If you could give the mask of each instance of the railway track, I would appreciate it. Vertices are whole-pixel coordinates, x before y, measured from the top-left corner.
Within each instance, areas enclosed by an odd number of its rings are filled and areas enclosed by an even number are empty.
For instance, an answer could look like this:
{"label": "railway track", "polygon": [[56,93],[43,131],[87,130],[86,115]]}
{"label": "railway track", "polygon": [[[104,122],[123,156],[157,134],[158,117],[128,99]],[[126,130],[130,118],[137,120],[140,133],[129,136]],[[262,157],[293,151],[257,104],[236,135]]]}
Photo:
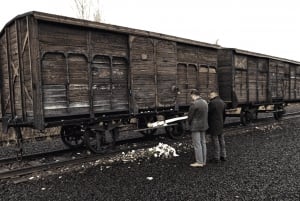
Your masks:
{"label": "railway track", "polygon": [[[110,163],[111,158],[119,154],[119,161],[123,162],[122,157],[125,152],[129,152],[133,150],[146,149],[157,145],[158,142],[167,143],[181,143],[190,141],[189,135],[185,135],[180,139],[175,141],[166,137],[163,135],[155,135],[151,140],[144,138],[136,138],[117,142],[116,147],[108,152],[103,154],[90,154],[90,152],[83,148],[74,150],[68,149],[58,150],[50,152],[23,156],[23,161],[17,161],[16,158],[6,158],[0,160],[0,180],[6,180],[10,179],[25,180],[34,173],[42,173],[51,170],[58,170],[59,168],[70,167],[82,164],[92,163],[98,160],[102,160],[103,165]],[[239,122],[236,122],[225,124],[224,132],[226,136],[236,135],[256,130],[260,127],[269,125],[278,122],[271,117],[267,117],[265,118],[261,118],[246,126],[242,126]],[[292,113],[285,114],[280,122],[289,120],[293,118],[300,118],[300,112],[294,112]]]}
{"label": "railway track", "polygon": [[126,152],[132,151],[134,149],[146,149],[157,145],[158,141],[165,143],[175,142],[173,140],[168,138],[163,135],[157,135],[152,137],[154,139],[144,138],[135,138],[121,141],[116,143],[115,148],[106,152],[102,154],[92,154],[84,148],[80,148],[75,150],[71,149],[58,150],[53,152],[42,153],[31,155],[27,155],[23,156],[22,161],[17,161],[15,157],[2,159],[0,161],[0,180],[13,179],[30,175],[33,173],[46,171],[55,169],[67,166],[69,167],[78,164],[82,164],[102,159],[104,163],[110,163],[110,158],[118,154],[122,156]]}
{"label": "railway track", "polygon": [[282,119],[278,120],[280,121],[275,120],[273,116],[270,116],[253,120],[251,123],[246,126],[243,126],[240,122],[236,122],[228,123],[224,125],[225,132],[228,134],[231,132],[237,133],[251,130],[256,129],[259,127],[264,126],[265,126],[272,123],[284,121],[294,118],[299,118],[300,116],[300,110],[298,113],[298,111],[296,112],[290,112],[283,115]]}

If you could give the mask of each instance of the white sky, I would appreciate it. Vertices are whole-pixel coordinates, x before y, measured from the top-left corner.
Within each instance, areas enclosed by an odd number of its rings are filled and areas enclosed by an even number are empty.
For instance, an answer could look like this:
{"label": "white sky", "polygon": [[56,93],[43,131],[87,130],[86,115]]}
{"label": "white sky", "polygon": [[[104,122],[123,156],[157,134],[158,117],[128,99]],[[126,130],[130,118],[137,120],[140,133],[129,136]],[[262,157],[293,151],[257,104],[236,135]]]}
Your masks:
{"label": "white sky", "polygon": [[[218,39],[218,44],[224,47],[233,47],[237,48],[289,59],[300,61],[300,13],[298,0],[194,0],[99,0],[102,19],[106,23],[162,33],[214,44]],[[3,0],[0,9],[0,28],[1,30],[8,21],[20,14],[33,10],[62,15],[76,17],[74,0]]]}

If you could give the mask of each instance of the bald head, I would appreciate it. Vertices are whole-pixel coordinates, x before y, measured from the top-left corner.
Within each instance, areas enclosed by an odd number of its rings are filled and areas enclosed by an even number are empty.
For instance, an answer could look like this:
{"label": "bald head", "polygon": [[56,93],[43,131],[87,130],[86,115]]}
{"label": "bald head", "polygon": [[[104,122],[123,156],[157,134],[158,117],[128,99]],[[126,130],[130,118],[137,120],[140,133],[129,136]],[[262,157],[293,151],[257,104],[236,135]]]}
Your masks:
{"label": "bald head", "polygon": [[218,96],[218,93],[214,91],[212,91],[211,93],[210,91],[209,98],[210,99],[212,99]]}

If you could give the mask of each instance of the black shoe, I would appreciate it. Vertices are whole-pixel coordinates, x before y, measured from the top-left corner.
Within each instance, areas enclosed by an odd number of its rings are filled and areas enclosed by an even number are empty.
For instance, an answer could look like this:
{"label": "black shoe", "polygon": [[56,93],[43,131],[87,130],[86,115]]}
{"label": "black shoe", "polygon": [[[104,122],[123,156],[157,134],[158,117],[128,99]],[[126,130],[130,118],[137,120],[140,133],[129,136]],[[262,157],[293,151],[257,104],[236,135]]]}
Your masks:
{"label": "black shoe", "polygon": [[220,160],[225,162],[226,161],[228,160],[224,157],[220,157]]}
{"label": "black shoe", "polygon": [[221,161],[219,159],[215,158],[211,159],[210,158],[209,163],[219,163]]}

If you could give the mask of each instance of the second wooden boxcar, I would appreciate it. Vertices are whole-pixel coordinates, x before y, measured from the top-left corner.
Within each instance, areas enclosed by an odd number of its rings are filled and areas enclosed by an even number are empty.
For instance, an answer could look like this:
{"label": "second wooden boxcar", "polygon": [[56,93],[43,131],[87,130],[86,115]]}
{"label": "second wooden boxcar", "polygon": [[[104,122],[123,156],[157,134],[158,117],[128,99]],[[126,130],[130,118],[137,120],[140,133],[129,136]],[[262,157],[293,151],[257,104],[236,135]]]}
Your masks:
{"label": "second wooden boxcar", "polygon": [[280,118],[284,111],[284,105],[287,103],[300,101],[300,63],[298,62],[247,51],[230,48],[223,48],[218,51],[218,75],[220,96],[227,102],[228,109],[228,115],[237,110],[231,110],[232,109],[237,109],[238,114],[244,124],[255,118],[258,112],[273,112],[275,117],[276,118]]}

